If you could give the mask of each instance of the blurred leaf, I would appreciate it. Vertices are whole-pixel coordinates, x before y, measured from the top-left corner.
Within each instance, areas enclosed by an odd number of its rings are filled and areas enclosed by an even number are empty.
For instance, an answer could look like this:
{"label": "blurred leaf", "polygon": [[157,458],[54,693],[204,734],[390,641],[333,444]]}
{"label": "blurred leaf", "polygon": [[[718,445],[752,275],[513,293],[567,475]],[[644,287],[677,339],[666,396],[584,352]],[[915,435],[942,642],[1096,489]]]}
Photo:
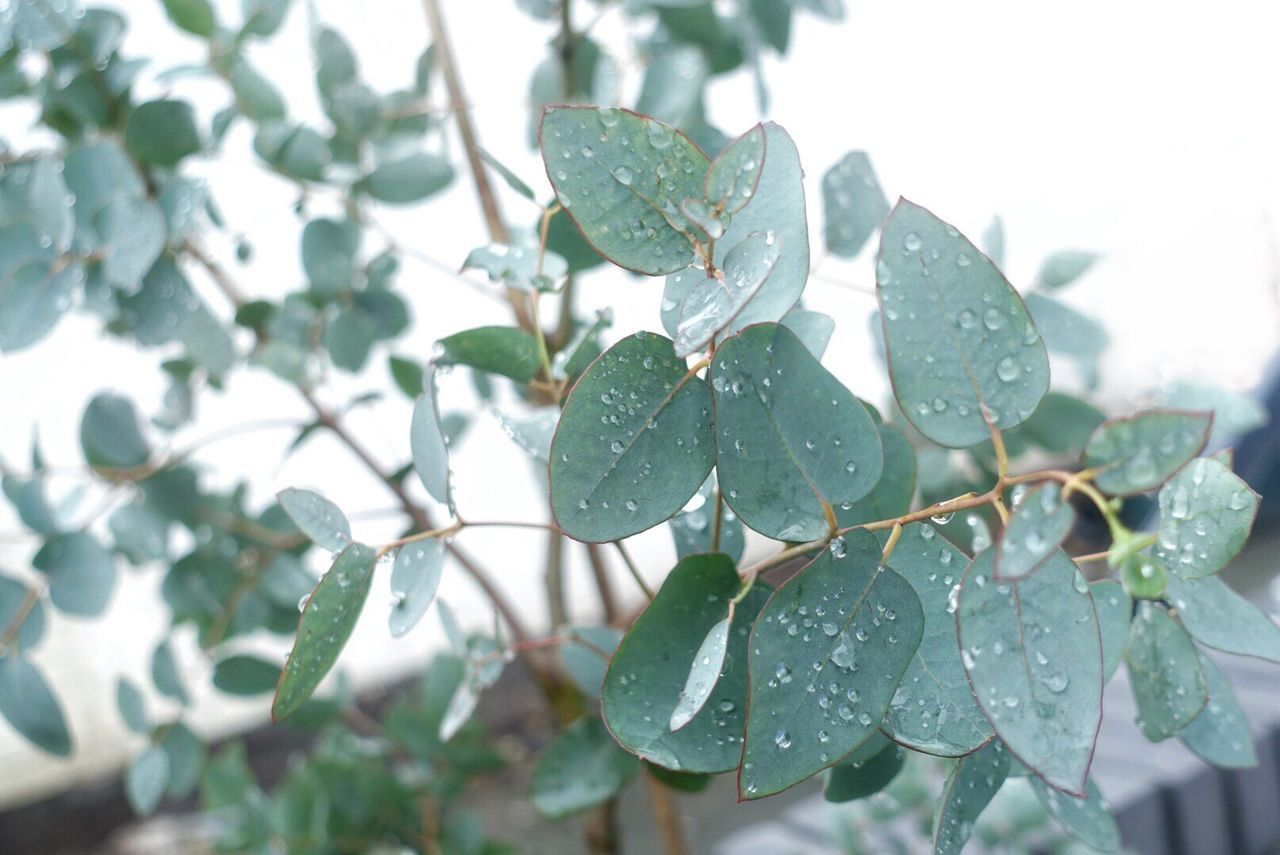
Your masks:
{"label": "blurred leaf", "polygon": [[144,749],[131,766],[126,775],[125,784],[126,795],[131,806],[137,815],[146,816],[154,812],[163,796],[168,784],[169,772],[169,758],[162,748],[151,746]]}
{"label": "blurred leaf", "polygon": [[145,734],[150,730],[151,726],[147,712],[145,699],[136,685],[127,678],[122,677],[117,680],[116,693],[116,703],[122,719],[129,730],[137,734]]}
{"label": "blurred leaf", "polygon": [[47,575],[49,597],[55,607],[68,614],[83,617],[97,617],[105,611],[116,584],[117,570],[114,558],[92,535],[84,532],[74,532],[49,538],[32,560],[33,567]]}
{"label": "blurred leaf", "polygon": [[202,146],[194,111],[188,102],[176,100],[158,100],[141,104],[130,114],[125,131],[125,144],[132,154],[142,161],[157,166],[172,167],[186,157],[199,151]]}
{"label": "blurred leaf", "polygon": [[254,656],[246,655],[234,655],[217,661],[214,666],[212,681],[215,687],[228,694],[240,696],[254,696],[274,692],[281,673],[280,667],[276,664]]}
{"label": "blurred leaf", "polygon": [[639,767],[638,759],[619,748],[598,717],[590,716],[579,720],[565,728],[543,752],[533,773],[532,794],[534,807],[543,815],[552,819],[558,819],[600,804],[614,796]]}
{"label": "blurred leaf", "polygon": [[390,587],[393,599],[393,604],[389,620],[390,631],[393,637],[402,636],[416,625],[434,600],[442,574],[445,552],[445,544],[441,538],[430,538],[425,540],[405,544],[398,549],[391,571]]}
{"label": "blurred leaf", "polygon": [[24,739],[46,752],[62,758],[71,755],[72,743],[61,707],[35,664],[11,652],[0,658],[0,713]]}
{"label": "blurred leaf", "polygon": [[1162,484],[1204,448],[1212,421],[1212,413],[1153,410],[1146,410],[1129,417],[1109,420],[1095,430],[1085,447],[1083,461],[1087,468],[1100,470],[1094,480],[1099,489],[1109,494],[1125,496],[1148,491]]}
{"label": "blurred leaf", "polygon": [[1052,254],[1044,260],[1037,275],[1037,284],[1041,287],[1052,289],[1060,288],[1070,284],[1083,275],[1102,257],[1097,253],[1079,250],[1063,250]]}
{"label": "blurred leaf", "polygon": [[209,37],[214,34],[217,24],[213,9],[207,0],[163,0],[166,12],[171,21],[182,30],[198,36]]}
{"label": "blurred leaf", "polygon": [[322,548],[334,553],[343,551],[352,541],[350,525],[342,511],[333,503],[317,493],[305,489],[288,488],[276,495],[280,505],[300,531]]}
{"label": "blurred leaf", "polygon": [[855,257],[870,237],[885,219],[891,209],[865,151],[851,151],[825,173],[822,184],[826,247],[834,255],[847,258]]}

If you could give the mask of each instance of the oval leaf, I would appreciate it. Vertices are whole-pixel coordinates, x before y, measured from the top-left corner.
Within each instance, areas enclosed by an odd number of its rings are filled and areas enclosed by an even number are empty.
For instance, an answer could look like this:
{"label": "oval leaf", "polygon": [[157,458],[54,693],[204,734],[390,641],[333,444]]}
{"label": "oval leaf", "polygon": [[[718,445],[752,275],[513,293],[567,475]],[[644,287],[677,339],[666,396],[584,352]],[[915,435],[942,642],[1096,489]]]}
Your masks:
{"label": "oval leaf", "polygon": [[87,406],[80,425],[80,438],[86,461],[93,467],[125,469],[143,466],[150,456],[149,446],[143,436],[139,416],[132,402],[124,397],[103,393],[95,396]]}
{"label": "oval leaf", "polygon": [[685,357],[701,349],[711,342],[719,331],[730,325],[739,313],[765,284],[780,257],[781,245],[772,231],[752,233],[727,254],[721,276],[705,278],[689,292],[683,303],[675,337],[676,356]]}
{"label": "oval leaf", "polygon": [[884,459],[879,433],[864,406],[817,361],[791,331],[777,324],[758,324],[727,340],[717,351],[711,371],[717,433],[717,469],[726,500],[747,526],[778,540],[807,540],[825,535],[835,505],[855,501],[868,494],[880,479]]}
{"label": "oval leaf", "polygon": [[1217,572],[1239,553],[1248,537],[1258,511],[1259,496],[1223,462],[1199,457],[1184,467],[1160,489],[1159,498],[1160,511],[1159,536],[1154,551],[1174,573],[1189,578],[1204,577]]}
{"label": "oval leaf", "polygon": [[924,208],[900,199],[883,228],[877,266],[877,289],[893,391],[904,414],[927,438],[947,447],[966,447],[989,438],[988,422],[1001,429],[1013,428],[1031,416],[1049,386],[1049,366],[1046,348],[1020,297],[992,262],[955,229]]}
{"label": "oval leaf", "polygon": [[322,548],[332,552],[340,552],[352,542],[350,523],[337,505],[315,492],[303,489],[289,488],[280,492],[276,497],[281,507],[301,532]]}
{"label": "oval leaf", "polygon": [[214,667],[212,681],[215,687],[228,694],[248,697],[274,692],[280,677],[281,669],[277,664],[255,656],[245,655],[233,655],[217,662]]}
{"label": "oval leaf", "polygon": [[1221,768],[1249,768],[1257,765],[1258,761],[1248,719],[1233,693],[1228,679],[1211,659],[1200,653],[1200,662],[1208,693],[1208,701],[1204,709],[1187,725],[1177,733],[1178,738],[1190,749],[1206,761]]}
{"label": "oval leaf", "polygon": [[1280,663],[1280,628],[1262,611],[1228,587],[1220,578],[1213,576],[1193,580],[1183,579],[1175,574],[1168,574],[1165,597],[1176,610],[1177,619],[1198,642],[1224,652],[1261,658]]}
{"label": "oval leaf", "polygon": [[1057,789],[1083,795],[1101,717],[1102,651],[1096,615],[1087,585],[1072,561],[1059,550],[1034,574],[1012,582],[993,582],[994,549],[979,553],[966,572],[958,598],[957,618],[962,659],[974,694],[998,735],[1015,757]]}
{"label": "oval leaf", "polygon": [[1014,510],[998,544],[994,564],[995,578],[1014,579],[1030,574],[1054,553],[1071,532],[1075,522],[1075,513],[1070,504],[1061,498],[1061,486],[1056,483],[1049,483],[1034,488],[1025,494]]}
{"label": "oval leaf", "polygon": [[881,547],[875,537],[864,531],[854,531],[821,554],[776,592],[762,611],[751,635],[749,715],[739,785],[740,798],[751,799],[778,793],[840,760],[876,731],[921,640],[925,622],[920,603],[910,585],[896,573],[880,566]]}
{"label": "oval leaf", "polygon": [[125,778],[125,792],[131,807],[139,816],[147,816],[154,812],[168,785],[169,779],[169,756],[160,746],[151,746],[143,750],[131,766]]}
{"label": "oval leaf", "polygon": [[552,819],[558,819],[600,804],[617,794],[639,767],[638,759],[619,748],[599,718],[591,716],[576,721],[563,730],[542,754],[533,773],[532,796],[534,806],[542,815]]}
{"label": "oval leaf", "polygon": [[440,355],[433,361],[438,365],[465,365],[486,372],[502,375],[521,383],[528,383],[536,377],[540,368],[540,359],[536,342],[531,334],[521,329],[501,326],[487,326],[464,331],[439,340]]}
{"label": "oval leaf", "polygon": [[45,752],[61,757],[67,757],[71,754],[72,742],[60,704],[42,674],[33,663],[12,653],[0,657],[0,713],[22,737]]}
{"label": "oval leaf", "polygon": [[669,729],[674,732],[688,724],[701,710],[710,696],[723,669],[726,657],[733,612],[732,605],[729,614],[710,629],[696,652],[684,686],[669,721]]}
{"label": "oval leaf", "polygon": [[711,164],[704,178],[704,193],[706,201],[712,208],[731,215],[737,213],[751,201],[759,182],[766,156],[767,138],[763,125],[758,124],[724,148]]}
{"label": "oval leaf", "polygon": [[437,537],[404,545],[397,553],[392,567],[390,583],[393,605],[389,620],[391,636],[398,637],[405,634],[419,622],[435,598],[442,574],[446,545]]}
{"label": "oval leaf", "polygon": [[1190,412],[1167,410],[1149,410],[1124,418],[1108,420],[1096,429],[1085,446],[1083,461],[1084,467],[1100,470],[1094,479],[1098,488],[1109,494],[1124,496],[1145,492],[1161,485],[1204,448],[1212,423],[1212,414],[1208,412]]}
{"label": "oval leaf", "polygon": [[613,541],[643,531],[671,517],[697,492],[713,466],[709,391],[705,382],[689,372],[674,353],[670,339],[642,332],[622,340],[591,364],[570,395],[552,443],[550,472],[552,509],[563,532],[576,539],[589,542]]}
{"label": "oval leaf", "polygon": [[453,509],[447,441],[442,428],[438,406],[435,376],[433,371],[429,376],[425,393],[417,398],[413,411],[410,430],[410,445],[414,468],[427,491],[435,499]]}
{"label": "oval leaf", "polygon": [[975,700],[967,682],[957,644],[953,594],[969,559],[928,524],[915,523],[904,527],[887,564],[912,586],[922,606],[924,622],[923,637],[891,702],[881,727],[894,740],[910,749],[936,755],[958,757],[973,752],[991,739],[994,731]]}
{"label": "oval leaf", "polygon": [[542,153],[547,174],[560,202],[593,248],[619,266],[648,275],[668,274],[686,268],[695,257],[691,237],[703,237],[679,210],[682,200],[702,196],[702,182],[710,164],[705,154],[689,139],[668,125],[632,112],[611,107],[551,107],[544,113],[540,133]]}
{"label": "oval leaf", "polygon": [[335,662],[354,628],[370,589],[375,563],[375,552],[362,544],[353,543],[340,553],[332,566],[315,588],[306,604],[298,624],[297,638],[281,675],[272,706],[272,718],[277,721],[291,714],[311,696]]}
{"label": "oval leaf", "polygon": [[1053,789],[1038,778],[1032,777],[1030,782],[1037,797],[1051,816],[1071,835],[1093,849],[1105,852],[1114,852],[1119,850],[1121,843],[1119,827],[1102,797],[1097,785],[1091,780],[1087,782],[1087,797],[1076,798]]}
{"label": "oval leaf", "polygon": [[850,259],[857,255],[869,238],[885,219],[891,209],[865,151],[851,151],[825,173],[822,184],[825,227],[824,234],[826,246],[830,254]]}
{"label": "oval leaf", "polygon": [[1206,705],[1208,696],[1196,649],[1189,635],[1161,607],[1149,602],[1141,602],[1131,624],[1125,655],[1131,687],[1138,711],[1138,725],[1144,736],[1154,742],[1168,738],[1193,720]]}
{"label": "oval leaf", "polygon": [[685,684],[686,671],[710,630],[726,616],[729,602],[740,590],[740,581],[733,563],[722,553],[685,558],[671,571],[656,596],[620,643],[606,674],[602,692],[602,710],[605,721],[617,741],[629,751],[654,764],[675,770],[705,773],[723,772],[737,767],[741,751],[740,740],[746,713],[748,631],[770,590],[758,583],[736,607],[722,670],[707,702],[689,723],[673,734],[668,726]]}
{"label": "oval leaf", "polygon": [[1010,756],[999,740],[993,740],[981,749],[960,759],[948,777],[934,818],[933,843],[933,855],[960,855],[972,832],[977,819],[1003,785],[1010,773]]}
{"label": "oval leaf", "polygon": [[51,537],[32,559],[33,566],[47,575],[49,596],[54,606],[65,613],[85,617],[99,616],[106,608],[116,585],[117,571],[115,559],[93,536],[83,531]]}

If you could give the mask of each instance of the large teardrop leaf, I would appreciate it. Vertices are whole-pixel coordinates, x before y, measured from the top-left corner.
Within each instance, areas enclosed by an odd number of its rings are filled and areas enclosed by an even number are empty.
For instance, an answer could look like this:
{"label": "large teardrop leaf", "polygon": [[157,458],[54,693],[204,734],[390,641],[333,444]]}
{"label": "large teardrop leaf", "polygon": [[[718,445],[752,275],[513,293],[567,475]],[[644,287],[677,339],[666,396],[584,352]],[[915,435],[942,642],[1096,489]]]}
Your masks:
{"label": "large teardrop leaf", "polygon": [[671,517],[698,491],[712,467],[711,397],[705,381],[690,373],[675,355],[671,340],[642,331],[621,341],[592,363],[571,392],[552,443],[550,473],[552,510],[564,533],[589,543],[615,540],[643,531]]}
{"label": "large teardrop leaf", "polygon": [[1216,576],[1193,580],[1183,579],[1175,574],[1168,574],[1165,597],[1174,608],[1177,619],[1197,641],[1212,648],[1229,653],[1257,657],[1280,663],[1280,626],[1257,607],[1236,593]]}
{"label": "large teardrop leaf", "polygon": [[727,615],[730,600],[740,591],[740,580],[732,561],[722,553],[686,557],[675,566],[652,601],[621,642],[611,662],[603,684],[602,705],[603,718],[616,739],[625,749],[658,766],[691,772],[714,773],[727,771],[738,766],[747,704],[748,631],[769,594],[768,587],[758,583],[736,607],[722,671],[706,703],[690,722],[674,733],[669,726],[696,654],[709,631]]}
{"label": "large teardrop leaf", "polygon": [[1152,602],[1140,602],[1131,625],[1125,655],[1132,690],[1138,711],[1138,725],[1144,735],[1153,742],[1168,738],[1193,720],[1206,705],[1208,695],[1197,652],[1189,635],[1167,612]]}
{"label": "large teardrop leaf", "polygon": [[27,740],[42,750],[59,757],[69,756],[71,752],[71,738],[59,703],[42,674],[32,662],[13,653],[0,657],[0,714]]}
{"label": "large teardrop leaf", "polygon": [[687,267],[695,257],[691,238],[706,239],[679,210],[683,199],[702,197],[703,181],[710,163],[702,150],[673,127],[629,111],[610,107],[551,107],[544,113],[540,136],[545,169],[559,200],[594,249],[618,265],[649,276],[671,273]]}
{"label": "large teardrop leaf", "polygon": [[1187,725],[1177,733],[1178,738],[1190,749],[1206,761],[1221,768],[1248,768],[1257,765],[1258,761],[1248,719],[1233,693],[1228,678],[1213,661],[1201,653],[1199,658],[1208,693],[1208,701],[1204,709]]}
{"label": "large teardrop leaf", "polygon": [[299,621],[296,640],[281,676],[272,707],[272,718],[278,721],[296,711],[314,692],[338,658],[354,627],[370,590],[375,564],[375,552],[362,544],[352,543],[343,550],[308,599]]}
{"label": "large teardrop leaf", "polygon": [[1257,514],[1260,497],[1223,462],[1199,457],[1185,466],[1161,488],[1159,495],[1160,512],[1159,537],[1154,551],[1174,573],[1189,578],[1198,578],[1213,574],[1227,564],[1243,548]]}
{"label": "large teardrop leaf", "polygon": [[1115,673],[1123,659],[1132,615],[1133,599],[1119,580],[1103,579],[1091,583],[1090,590],[1098,619],[1102,645],[1104,682],[1108,682]]}
{"label": "large teardrop leaf", "polygon": [[947,447],[965,447],[989,438],[988,422],[1001,429],[1012,428],[1030,417],[1049,386],[1049,366],[1046,348],[1020,297],[992,262],[955,229],[924,208],[900,199],[883,228],[877,266],[877,287],[891,379],[901,411],[927,438]]}
{"label": "large teardrop leaf", "polygon": [[1206,443],[1212,422],[1212,414],[1207,412],[1188,412],[1168,410],[1147,410],[1128,417],[1109,420],[1096,429],[1085,446],[1083,462],[1086,468],[1099,470],[1094,480],[1100,490],[1115,495],[1130,495],[1147,491],[1159,486],[1199,453]]}
{"label": "large teardrop leaf", "polygon": [[975,695],[999,737],[1019,760],[1057,789],[1083,796],[1101,715],[1102,653],[1099,629],[1088,585],[1071,560],[1059,550],[1032,575],[1010,582],[993,581],[994,549],[989,549],[976,556],[965,575],[959,594],[957,616],[962,659]]}
{"label": "large teardrop leaf", "polygon": [[934,817],[933,842],[933,855],[959,855],[971,835],[977,819],[1003,785],[1009,774],[1010,764],[1009,754],[999,740],[993,740],[976,752],[961,758],[948,777]]}
{"label": "large teardrop leaf", "polygon": [[[767,282],[737,315],[726,331],[729,335],[754,323],[780,320],[799,300],[808,278],[810,259],[802,169],[795,144],[781,126],[768,122],[763,125],[766,142],[766,155],[758,184],[749,204],[734,215],[728,229],[715,243],[714,261],[717,268],[723,268],[728,251],[752,233],[773,231],[779,243],[782,252]],[[669,276],[663,294],[662,317],[665,328],[674,336],[680,307],[688,294],[705,276],[705,271],[692,269]]]}
{"label": "large teardrop leaf", "polygon": [[961,756],[970,753],[991,739],[994,731],[976,701],[966,679],[957,642],[953,592],[969,559],[927,523],[915,523],[904,527],[887,564],[912,586],[923,608],[924,634],[883,719],[882,729],[897,742],[918,751],[941,756]]}
{"label": "large teardrop leaf", "polygon": [[1010,579],[1022,577],[1032,572],[1057,550],[1070,533],[1075,523],[1075,513],[1069,502],[1062,500],[1060,484],[1050,483],[1036,487],[1025,494],[1013,511],[997,546],[994,569],[997,578]]}
{"label": "large teardrop leaf", "polygon": [[1040,779],[1032,777],[1030,783],[1036,795],[1048,812],[1070,834],[1093,849],[1104,852],[1114,852],[1119,850],[1121,843],[1119,828],[1095,783],[1090,779],[1087,784],[1087,795],[1083,798],[1076,798],[1053,789]]}
{"label": "large teardrop leaf", "polygon": [[557,819],[602,803],[615,795],[640,766],[636,757],[620,749],[598,717],[589,716],[571,724],[545,749],[533,773],[532,796],[534,807],[545,817]]}
{"label": "large teardrop leaf", "polygon": [[835,763],[875,733],[921,640],[924,624],[921,605],[910,585],[895,572],[880,566],[880,544],[866,531],[855,531],[816,558],[776,592],[761,613],[751,635],[749,715],[739,784],[740,798],[753,799],[777,793]]}
{"label": "large teardrop leaf", "polygon": [[715,400],[717,470],[727,502],[747,526],[779,540],[803,540],[821,537],[829,528],[828,513],[841,504],[858,500],[869,493],[879,480],[884,460],[879,433],[863,405],[819,363],[790,330],[778,324],[758,324],[727,340],[717,351],[710,374]]}

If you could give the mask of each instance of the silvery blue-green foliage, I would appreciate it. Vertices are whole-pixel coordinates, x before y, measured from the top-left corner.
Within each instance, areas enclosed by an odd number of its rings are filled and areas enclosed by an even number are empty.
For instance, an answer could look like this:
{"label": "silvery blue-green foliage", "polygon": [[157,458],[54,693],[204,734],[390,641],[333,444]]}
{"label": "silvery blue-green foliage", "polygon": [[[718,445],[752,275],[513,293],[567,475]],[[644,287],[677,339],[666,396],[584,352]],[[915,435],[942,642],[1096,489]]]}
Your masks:
{"label": "silvery blue-green foliage", "polygon": [[[404,249],[378,226],[380,207],[423,204],[456,180],[440,100],[465,116],[446,43],[423,51],[408,89],[376,92],[340,32],[309,21],[321,122],[306,124],[252,58],[296,10],[288,0],[244,0],[239,18],[207,0],[161,0],[172,25],[208,45],[195,65],[159,70],[120,51],[128,20],[112,11],[44,0],[16,0],[0,11],[0,97],[34,107],[46,140],[28,151],[7,140],[0,163],[0,352],[34,348],[70,310],[88,312],[109,333],[157,353],[168,387],[161,409],[145,414],[119,389],[87,401],[78,430],[85,463],[73,481],[32,442],[27,466],[3,466],[3,492],[36,540],[28,573],[0,573],[0,715],[31,744],[58,756],[74,750],[57,692],[32,656],[50,622],[105,614],[122,564],[158,572],[172,630],[154,643],[151,692],[122,679],[115,699],[125,725],[147,740],[126,777],[126,793],[141,814],[202,784],[205,805],[243,811],[227,847],[308,849],[313,833],[405,842],[421,832],[420,799],[445,806],[439,840],[476,843],[478,832],[448,804],[468,776],[495,766],[475,740],[474,709],[514,656],[523,655],[565,723],[533,774],[533,806],[553,819],[608,803],[640,769],[679,789],[733,771],[744,799],[760,798],[822,773],[833,802],[892,788],[928,754],[952,766],[938,803],[935,851],[958,851],[1012,769],[1025,769],[1046,811],[1094,848],[1115,848],[1114,826],[1088,774],[1105,681],[1125,663],[1149,739],[1177,736],[1212,763],[1247,764],[1248,726],[1204,648],[1280,660],[1280,630],[1214,575],[1244,547],[1259,501],[1223,456],[1199,456],[1258,422],[1250,402],[1203,385],[1175,385],[1160,408],[1114,419],[1050,382],[1064,364],[1087,391],[1105,366],[1106,331],[1063,296],[1099,259],[1081,250],[1054,254],[1021,290],[1003,273],[1003,231],[998,219],[977,244],[928,208],[902,198],[891,206],[866,152],[851,151],[820,176],[821,224],[807,222],[802,148],[772,121],[731,136],[709,122],[708,82],[788,49],[794,14],[842,15],[839,0],[718,3],[636,0],[625,5],[646,63],[634,110],[620,107],[619,60],[576,25],[571,0],[520,0],[523,12],[560,27],[530,82],[530,139],[545,160],[546,182],[519,177],[466,132],[462,143],[485,205],[490,241],[449,261],[485,273],[516,319],[454,332],[425,355],[394,344],[413,323],[396,277]],[[553,544],[582,540],[602,575],[599,549],[670,521],[680,560],[631,625],[572,624],[555,561],[547,569],[551,637],[538,639],[454,539],[481,525],[455,509],[450,452],[476,414],[449,408],[455,368],[547,481]],[[368,544],[335,495],[294,486],[263,506],[205,473],[175,436],[192,423],[201,398],[247,370],[269,372],[311,409],[292,446],[328,430],[383,482],[404,513],[406,537]],[[296,185],[301,282],[281,299],[256,299],[205,246],[233,240],[243,262],[254,238],[220,216],[217,195],[189,166],[220,153],[234,124],[247,126],[260,167]],[[407,634],[434,604],[453,651],[424,674],[422,706],[397,706],[383,719],[372,751],[339,725],[350,698],[317,695],[375,588],[394,597],[389,632]],[[272,811],[234,751],[210,760],[185,720],[202,673],[220,693],[273,698],[273,716],[328,727],[316,758],[290,775]],[[834,329],[862,331],[871,304],[835,319],[803,307],[814,256],[874,260],[877,351],[895,393],[882,410],[848,390],[822,359]],[[321,402],[330,372],[360,373],[376,358],[414,406],[402,460],[384,471],[342,420],[346,408],[376,404],[377,391],[335,406]],[[666,335],[575,311],[574,283],[608,263],[649,278]],[[492,631],[468,634],[436,594],[443,573],[472,573],[496,606]],[[406,826],[382,827],[328,793],[347,775],[395,806]],[[1091,505],[1113,536],[1104,564],[1072,561],[1074,520]],[[1155,494],[1159,510],[1151,531],[1130,531],[1118,515],[1124,497]],[[189,76],[213,80],[226,106],[206,117],[182,93]],[[503,221],[490,180],[541,209],[522,224]],[[294,639],[286,663],[251,652],[260,633]],[[757,563],[742,561],[748,532],[780,549]],[[148,74],[165,84],[163,98],[135,97]],[[313,215],[310,199],[323,192],[341,204]],[[1058,467],[1015,472],[1027,458],[1056,460]],[[545,300],[558,301],[560,322],[545,326]],[[319,578],[307,568],[314,553],[330,568]],[[796,574],[762,578],[789,562]]]}

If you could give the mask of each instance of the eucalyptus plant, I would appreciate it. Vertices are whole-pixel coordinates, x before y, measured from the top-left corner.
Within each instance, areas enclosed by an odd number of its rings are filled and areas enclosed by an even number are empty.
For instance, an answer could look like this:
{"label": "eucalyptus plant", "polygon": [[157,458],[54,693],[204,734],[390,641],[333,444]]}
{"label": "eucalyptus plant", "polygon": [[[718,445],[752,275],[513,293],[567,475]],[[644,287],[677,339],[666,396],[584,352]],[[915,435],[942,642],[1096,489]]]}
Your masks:
{"label": "eucalyptus plant", "polygon": [[[0,575],[0,713],[23,738],[59,757],[74,749],[57,694],[32,656],[49,621],[101,616],[123,563],[160,575],[172,631],[156,641],[148,691],[122,678],[116,700],[124,722],[147,742],[126,775],[128,795],[142,815],[202,783],[207,807],[239,818],[224,848],[329,852],[379,845],[480,852],[489,844],[465,821],[448,824],[457,777],[493,768],[469,723],[483,694],[519,656],[559,722],[533,773],[532,805],[550,819],[589,812],[593,848],[616,849],[608,817],[628,780],[644,775],[672,852],[682,845],[672,795],[732,772],[742,801],[763,798],[820,775],[829,801],[859,800],[890,785],[912,753],[942,758],[949,775],[933,816],[933,851],[958,852],[1006,778],[1021,777],[1066,830],[1096,849],[1116,850],[1120,835],[1089,772],[1105,684],[1125,665],[1147,739],[1176,737],[1209,762],[1231,768],[1255,762],[1247,723],[1207,649],[1280,661],[1280,629],[1215,575],[1245,546],[1259,498],[1234,472],[1222,437],[1257,424],[1248,402],[1200,384],[1166,389],[1162,406],[1110,419],[1084,397],[1051,388],[1050,353],[1088,395],[1104,366],[1105,330],[1058,296],[1098,259],[1081,250],[1053,254],[1020,295],[1002,272],[1003,232],[998,220],[978,244],[916,201],[890,203],[865,152],[852,151],[821,175],[821,230],[809,230],[802,154],[784,128],[767,120],[731,138],[710,122],[708,81],[746,67],[758,76],[760,111],[768,110],[761,57],[787,51],[793,14],[841,17],[840,2],[518,1],[522,11],[557,30],[530,82],[530,144],[540,149],[547,180],[519,176],[479,142],[438,0],[425,2],[434,41],[414,63],[411,89],[375,92],[342,35],[307,13],[324,125],[301,123],[252,57],[291,12],[288,0],[244,0],[234,22],[205,0],[163,0],[172,25],[207,44],[197,63],[158,71],[122,52],[125,16],[60,0],[17,0],[0,11],[0,94],[36,117],[36,131],[6,142],[0,179],[0,350],[33,348],[72,309],[97,317],[104,331],[157,355],[169,385],[161,409],[144,417],[123,389],[94,395],[79,425],[84,467],[51,466],[33,438],[27,466],[4,465],[4,492],[34,539],[29,569]],[[405,520],[403,538],[365,543],[342,509],[344,497],[290,487],[264,506],[245,483],[220,490],[186,439],[203,394],[220,394],[233,372],[269,372],[308,407],[293,447],[327,431],[383,484]],[[509,304],[510,316],[444,337],[428,355],[395,344],[412,322],[398,283],[401,259],[425,253],[393,238],[378,220],[382,207],[422,204],[458,179],[446,135],[455,126],[491,241],[440,265]],[[211,761],[186,719],[193,691],[177,648],[194,638],[217,691],[272,698],[272,718],[339,727],[269,811],[234,751]],[[220,216],[216,188],[192,176],[192,161],[218,155],[236,124],[248,125],[261,168],[297,185],[302,283],[278,301],[250,293],[236,275],[256,237]],[[423,683],[425,708],[374,721],[343,695],[317,697],[375,588],[394,596],[388,632],[404,636],[435,605],[453,652]],[[546,523],[472,519],[454,502],[451,445],[498,400],[503,426],[550,488]],[[856,259],[874,253],[874,343],[894,392],[881,408],[851,392],[822,360],[838,319],[803,307],[825,258]],[[506,526],[546,529],[548,619],[536,626],[464,547],[470,530]],[[382,464],[344,419],[351,406],[377,406],[377,390],[337,406],[325,386],[333,372],[362,373],[376,356],[413,406],[402,459]],[[660,333],[577,308],[575,285],[607,264],[662,283]],[[464,625],[436,595],[443,573],[466,573],[494,604],[491,629]],[[680,559],[651,591],[624,542],[665,523]],[[636,98],[624,96],[624,65],[592,31],[603,16],[624,15],[644,73]],[[585,543],[601,604],[567,603],[561,573],[567,541]],[[193,76],[217,82],[227,106],[207,118],[179,93]],[[1104,522],[1109,546],[1087,556],[1066,551],[1081,516]],[[293,639],[284,667],[236,643],[263,632]],[[629,572],[635,590],[620,596],[606,544]],[[361,799],[337,805],[327,789],[358,781]],[[479,407],[458,407],[457,377],[470,377]],[[134,88],[148,74],[167,94],[142,101]],[[527,205],[524,221],[506,219],[502,199]],[[312,215],[316,198],[336,200],[334,215]],[[214,240],[235,247],[236,263],[209,249]],[[856,335],[870,303],[849,309]],[[329,567],[318,579],[307,567],[314,553]]]}

